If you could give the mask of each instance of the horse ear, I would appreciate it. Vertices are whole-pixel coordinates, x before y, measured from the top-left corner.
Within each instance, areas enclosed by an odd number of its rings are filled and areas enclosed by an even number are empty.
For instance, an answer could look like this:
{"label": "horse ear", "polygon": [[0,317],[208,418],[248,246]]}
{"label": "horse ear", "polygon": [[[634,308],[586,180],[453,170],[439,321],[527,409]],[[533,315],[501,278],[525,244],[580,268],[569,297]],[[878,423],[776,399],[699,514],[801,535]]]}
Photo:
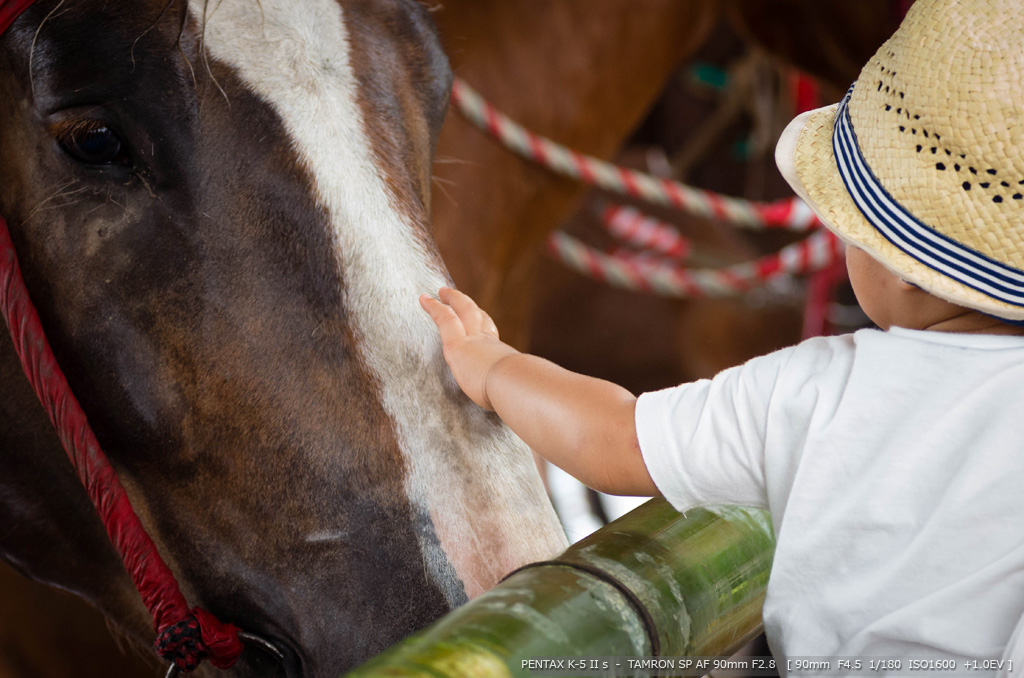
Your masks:
{"label": "horse ear", "polygon": [[453,76],[436,28],[427,8],[415,0],[344,0],[354,70],[363,84],[359,95],[367,111],[366,127],[382,161],[389,166],[388,173],[391,177],[408,176],[420,204],[429,212],[432,160],[448,106]]}
{"label": "horse ear", "polygon": [[418,84],[416,90],[430,129],[432,153],[436,145],[441,127],[447,111],[453,78],[447,55],[444,51],[435,23],[428,13],[441,8],[439,3],[429,0],[400,0],[410,10],[405,14],[406,22],[403,31],[421,47],[417,55],[411,59],[410,66],[414,71],[415,78]]}

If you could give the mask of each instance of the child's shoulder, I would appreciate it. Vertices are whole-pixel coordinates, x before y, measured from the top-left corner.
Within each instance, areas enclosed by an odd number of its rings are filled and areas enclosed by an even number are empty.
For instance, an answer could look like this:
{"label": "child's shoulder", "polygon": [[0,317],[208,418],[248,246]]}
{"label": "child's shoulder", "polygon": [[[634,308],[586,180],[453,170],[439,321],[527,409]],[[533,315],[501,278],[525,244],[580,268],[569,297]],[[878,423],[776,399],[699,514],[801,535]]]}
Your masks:
{"label": "child's shoulder", "polygon": [[975,350],[1024,350],[1024,336],[1013,334],[969,333],[946,332],[923,329],[911,329],[895,326],[885,331],[875,328],[865,328],[849,334],[808,338],[797,345],[781,351],[794,353],[805,359],[815,356],[827,356],[849,352],[872,351],[900,352],[908,351],[917,353],[935,351],[941,352],[950,349]]}
{"label": "child's shoulder", "polygon": [[755,358],[750,362],[755,363],[772,363],[783,369],[792,364],[802,364],[819,365],[837,360],[856,352],[858,348],[879,340],[884,341],[884,332],[876,329],[863,329],[852,333],[836,335],[809,337],[798,343]]}
{"label": "child's shoulder", "polygon": [[847,334],[809,338],[797,344],[752,359],[719,375],[720,381],[792,396],[809,388],[814,390],[845,389],[856,373],[858,381],[931,383],[930,373],[970,370],[1024,370],[1024,337],[1010,335],[953,333],[893,327],[886,331],[874,328],[863,329]]}
{"label": "child's shoulder", "polygon": [[955,333],[893,327],[888,330],[864,329],[848,334],[808,339],[794,346],[756,360],[765,362],[760,368],[777,369],[779,378],[798,385],[834,381],[837,385],[849,380],[856,371],[861,377],[876,378],[883,382],[892,379],[914,380],[922,375],[968,370],[1024,370],[1024,336],[1014,335]]}

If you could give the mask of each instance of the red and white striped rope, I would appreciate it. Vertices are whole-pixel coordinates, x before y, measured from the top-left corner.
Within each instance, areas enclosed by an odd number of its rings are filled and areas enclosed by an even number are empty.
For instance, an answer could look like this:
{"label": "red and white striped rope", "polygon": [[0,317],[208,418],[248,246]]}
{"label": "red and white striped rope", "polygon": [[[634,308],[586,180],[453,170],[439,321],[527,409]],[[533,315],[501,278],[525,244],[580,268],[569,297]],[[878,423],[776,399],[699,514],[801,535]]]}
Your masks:
{"label": "red and white striped rope", "polygon": [[654,263],[637,256],[610,256],[562,232],[556,232],[549,237],[548,248],[551,255],[574,270],[616,287],[674,297],[728,297],[744,292],[779,275],[812,273],[824,269],[839,259],[842,252],[842,243],[829,231],[822,229],[803,240],[788,246],[776,253],[755,260],[718,269],[688,269],[673,265]]}
{"label": "red and white striped rope", "polygon": [[[843,248],[839,240],[824,228],[809,237],[754,261],[716,269],[688,270],[678,264],[690,254],[691,244],[674,226],[628,206],[612,205],[599,210],[601,220],[608,232],[628,246],[645,250],[637,253],[618,247],[610,253],[601,252],[560,231],[548,236],[548,252],[556,259],[578,272],[617,287],[675,297],[721,297],[738,295],[776,276],[811,273],[824,269],[839,259]],[[730,197],[623,168],[573,150],[527,130],[497,110],[461,79],[454,79],[452,98],[459,111],[470,121],[522,157],[564,175],[604,189],[681,210],[702,217],[713,218],[752,229],[781,228],[797,231],[814,230],[822,224],[802,200],[795,198],[765,203]]]}
{"label": "red and white striped rope", "polygon": [[598,215],[606,230],[613,236],[630,247],[641,250],[649,257],[660,258],[676,261],[682,261],[689,257],[692,251],[692,243],[671,224],[644,213],[634,207],[610,203],[598,209]]}
{"label": "red and white striped rope", "polygon": [[458,110],[471,122],[500,141],[512,151],[553,171],[612,192],[644,199],[652,203],[676,208],[697,216],[725,221],[735,225],[753,229],[782,228],[797,231],[808,231],[821,225],[818,219],[802,200],[794,197],[770,203],[757,202],[718,194],[621,167],[575,151],[526,129],[493,107],[464,81],[458,78],[453,82],[452,99]]}

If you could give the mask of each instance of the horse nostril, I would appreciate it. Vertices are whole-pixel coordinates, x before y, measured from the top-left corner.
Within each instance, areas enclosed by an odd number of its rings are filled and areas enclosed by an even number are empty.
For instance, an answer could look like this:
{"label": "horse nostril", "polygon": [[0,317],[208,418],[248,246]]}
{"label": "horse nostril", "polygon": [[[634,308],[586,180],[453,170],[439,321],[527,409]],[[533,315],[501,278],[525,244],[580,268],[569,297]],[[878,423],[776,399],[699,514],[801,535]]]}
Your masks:
{"label": "horse nostril", "polygon": [[238,635],[240,640],[244,643],[259,649],[274,658],[279,664],[285,664],[285,658],[284,654],[280,648],[271,642],[262,637],[255,634],[243,631],[239,631]]}
{"label": "horse nostril", "polygon": [[[297,667],[297,662],[288,660],[284,651],[276,644],[256,634],[239,630],[238,637],[243,643],[260,651],[272,658],[284,671],[285,678],[300,678],[302,672]],[[180,670],[175,664],[171,664],[164,678],[175,678],[180,675]]]}
{"label": "horse nostril", "polygon": [[295,655],[286,644],[283,646],[257,634],[245,631],[239,631],[238,635],[244,644],[263,653],[274,660],[283,672],[284,678],[301,678],[304,673],[301,667],[301,663]]}

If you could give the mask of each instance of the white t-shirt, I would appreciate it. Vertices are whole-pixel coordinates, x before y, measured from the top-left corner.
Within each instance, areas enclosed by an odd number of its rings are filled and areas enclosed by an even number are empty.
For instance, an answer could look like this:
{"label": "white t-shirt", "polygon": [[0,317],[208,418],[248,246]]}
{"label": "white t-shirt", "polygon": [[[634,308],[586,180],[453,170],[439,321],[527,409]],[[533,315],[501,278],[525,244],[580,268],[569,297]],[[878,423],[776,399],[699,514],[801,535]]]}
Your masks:
{"label": "white t-shirt", "polygon": [[777,546],[764,609],[765,632],[777,658],[800,656],[841,657],[872,656],[1001,659],[1024,610],[1024,337],[894,330],[862,330],[852,335],[813,339],[725,371],[714,378],[640,396],[635,417],[641,450],[656,485],[676,508],[732,504],[769,509],[776,533]]}

